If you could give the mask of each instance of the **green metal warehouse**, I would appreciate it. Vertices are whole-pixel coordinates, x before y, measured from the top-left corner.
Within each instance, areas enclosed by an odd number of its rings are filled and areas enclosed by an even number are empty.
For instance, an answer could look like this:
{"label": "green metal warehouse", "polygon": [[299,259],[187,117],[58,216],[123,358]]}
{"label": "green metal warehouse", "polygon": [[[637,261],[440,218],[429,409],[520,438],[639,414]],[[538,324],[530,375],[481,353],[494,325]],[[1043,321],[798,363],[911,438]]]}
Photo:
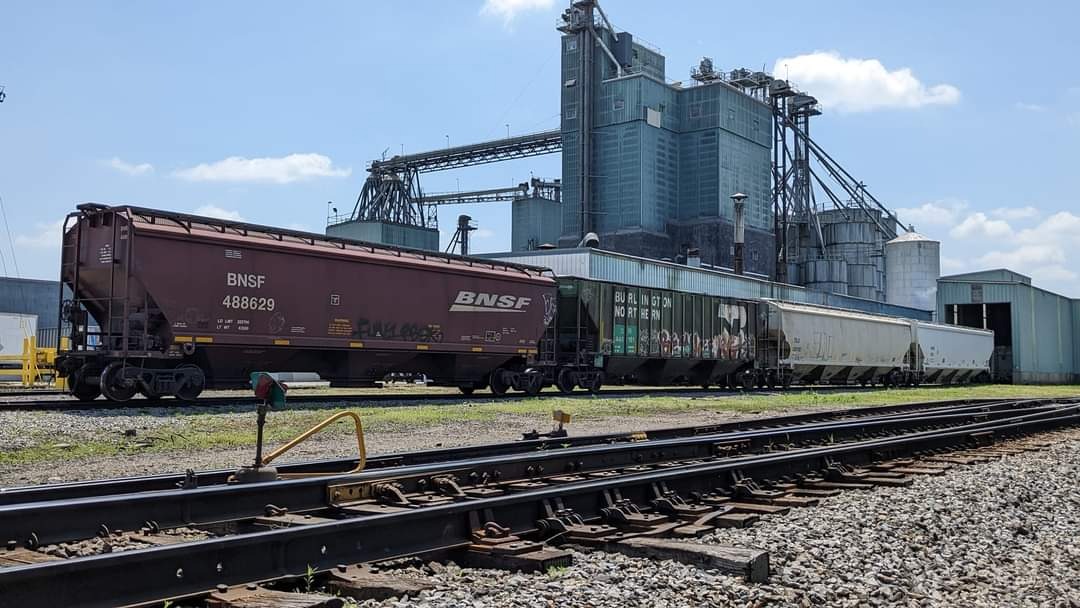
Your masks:
{"label": "green metal warehouse", "polygon": [[937,317],[947,323],[995,330],[994,371],[999,380],[1021,384],[1075,383],[1080,381],[1080,300],[1059,295],[1032,285],[1030,277],[1005,269],[996,269],[941,277],[938,281],[937,300]]}

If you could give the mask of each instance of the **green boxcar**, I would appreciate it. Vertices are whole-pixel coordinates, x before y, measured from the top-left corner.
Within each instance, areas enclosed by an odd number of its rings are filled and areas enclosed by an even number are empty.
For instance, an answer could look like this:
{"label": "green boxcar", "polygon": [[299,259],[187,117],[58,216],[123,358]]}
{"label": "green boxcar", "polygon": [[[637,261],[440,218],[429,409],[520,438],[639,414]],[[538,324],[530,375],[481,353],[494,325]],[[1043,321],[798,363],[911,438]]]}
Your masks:
{"label": "green boxcar", "polygon": [[565,277],[559,279],[559,298],[556,324],[557,340],[557,362],[563,365],[590,366],[603,371],[605,382],[653,385],[688,384],[698,385],[721,384],[748,386],[758,380],[754,367],[755,343],[761,323],[758,302],[655,289],[648,289],[590,280]]}

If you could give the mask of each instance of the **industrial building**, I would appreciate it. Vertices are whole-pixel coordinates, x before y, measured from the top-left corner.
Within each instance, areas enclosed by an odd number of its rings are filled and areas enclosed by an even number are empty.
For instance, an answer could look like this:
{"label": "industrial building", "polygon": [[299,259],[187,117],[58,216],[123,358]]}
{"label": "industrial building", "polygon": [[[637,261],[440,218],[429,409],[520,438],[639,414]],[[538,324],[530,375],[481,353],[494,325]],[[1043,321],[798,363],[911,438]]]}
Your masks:
{"label": "industrial building", "polygon": [[1072,383],[1080,381],[1080,300],[1070,298],[1033,286],[1030,277],[1005,269],[996,269],[941,277],[937,283],[937,316],[944,323],[994,330],[995,344],[993,367],[998,380],[1020,384],[1049,384]]}
{"label": "industrial building", "polygon": [[752,97],[721,78],[700,78],[688,86],[667,83],[664,55],[612,27],[599,7],[577,2],[564,16],[562,44],[561,132],[562,136],[563,234],[559,245],[575,246],[583,233],[596,232],[606,248],[653,258],[675,258],[693,246],[707,263],[732,267],[734,204],[728,195],[745,192],[747,270],[767,276],[773,275],[774,229],[770,162],[772,110],[764,100]]}
{"label": "industrial building", "polygon": [[41,334],[55,333],[59,312],[59,282],[55,281],[10,277],[0,277],[0,314],[6,313],[31,316],[36,318],[35,326]]}
{"label": "industrial building", "polygon": [[701,264],[693,259],[689,265],[634,256],[628,254],[583,247],[521,252],[480,254],[481,257],[513,263],[550,268],[558,277],[571,277],[616,283],[652,289],[665,289],[705,295],[745,299],[772,299],[928,321],[932,318],[932,311],[895,305],[884,302],[825,292],[756,278]]}
{"label": "industrial building", "polygon": [[[909,228],[810,136],[812,119],[820,114],[817,99],[764,72],[744,69],[718,70],[708,56],[688,72],[686,81],[673,81],[660,50],[615,27],[597,0],[573,0],[560,18],[560,125],[559,129],[374,160],[353,210],[328,218],[326,234],[429,250],[438,248],[438,207],[463,203],[510,202],[512,251],[578,247],[589,234],[598,236],[599,248],[642,258],[699,263],[829,293],[932,310],[938,255],[929,255],[936,243],[920,237],[917,245],[904,239]],[[509,188],[493,188],[434,194],[425,192],[419,183],[423,174],[551,153],[562,153],[561,179],[539,180]],[[450,249],[467,254],[472,219],[462,215]],[[886,255],[890,241],[899,255]]]}

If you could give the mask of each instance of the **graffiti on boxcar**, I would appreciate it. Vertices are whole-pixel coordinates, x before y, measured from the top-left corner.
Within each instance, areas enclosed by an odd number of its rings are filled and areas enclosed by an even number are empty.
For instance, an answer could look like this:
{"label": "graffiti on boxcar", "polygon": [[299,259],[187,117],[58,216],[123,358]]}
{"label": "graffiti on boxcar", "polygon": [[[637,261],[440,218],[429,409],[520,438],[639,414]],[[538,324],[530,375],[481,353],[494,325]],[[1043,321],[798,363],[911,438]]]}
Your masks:
{"label": "graffiti on boxcar", "polygon": [[357,321],[352,334],[354,338],[363,339],[396,340],[415,342],[436,343],[443,341],[443,334],[440,324],[424,324],[412,322],[400,322],[368,319],[361,317]]}
{"label": "graffiti on boxcar", "polygon": [[557,311],[557,298],[552,294],[545,293],[543,296],[544,308],[544,326],[546,327],[550,325],[554,319]]}

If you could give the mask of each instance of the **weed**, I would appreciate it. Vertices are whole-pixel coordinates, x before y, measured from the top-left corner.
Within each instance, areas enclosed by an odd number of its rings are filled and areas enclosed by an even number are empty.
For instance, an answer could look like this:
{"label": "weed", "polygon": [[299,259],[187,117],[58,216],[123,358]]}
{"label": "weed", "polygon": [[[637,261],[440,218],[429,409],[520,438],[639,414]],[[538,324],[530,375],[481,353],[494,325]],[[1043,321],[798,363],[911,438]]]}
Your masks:
{"label": "weed", "polygon": [[312,591],[315,578],[316,570],[310,565],[308,565],[304,577],[305,589],[308,593]]}
{"label": "weed", "polygon": [[550,578],[559,578],[566,572],[567,568],[566,566],[549,566],[546,571],[546,575]]}

